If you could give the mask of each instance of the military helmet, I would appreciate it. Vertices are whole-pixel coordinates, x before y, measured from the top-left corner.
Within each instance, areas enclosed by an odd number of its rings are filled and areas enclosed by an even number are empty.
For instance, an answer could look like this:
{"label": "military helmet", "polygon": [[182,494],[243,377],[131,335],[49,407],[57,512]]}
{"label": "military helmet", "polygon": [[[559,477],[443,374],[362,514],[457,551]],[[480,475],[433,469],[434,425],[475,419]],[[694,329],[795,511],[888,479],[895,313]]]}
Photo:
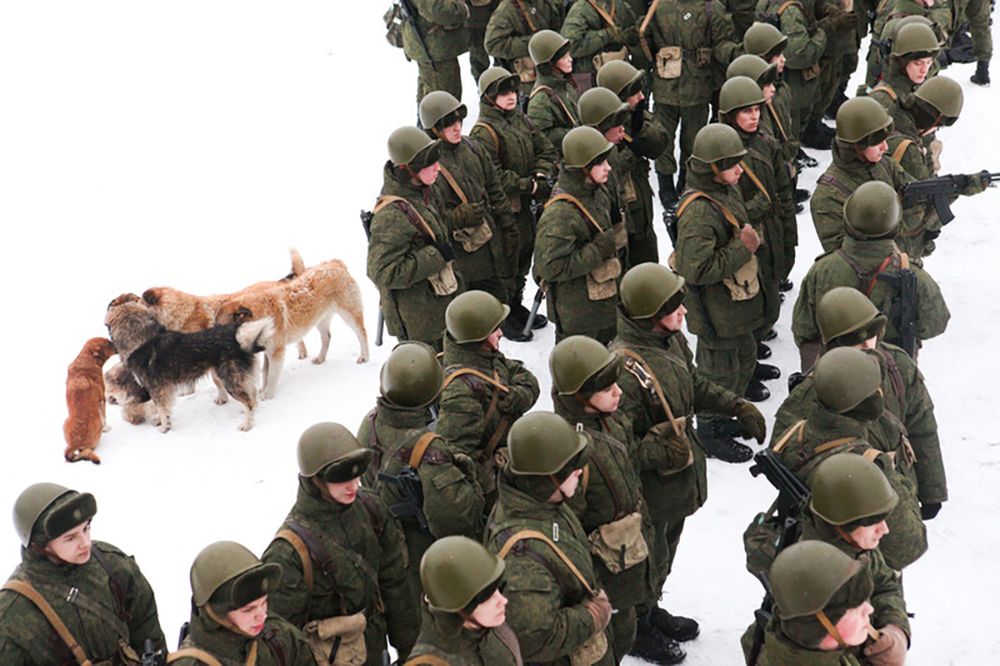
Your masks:
{"label": "military helmet", "polygon": [[739,76],[747,77],[753,80],[761,87],[774,82],[777,76],[777,65],[769,63],[759,56],[750,54],[745,54],[738,57],[731,62],[726,71],[727,80]]}
{"label": "military helmet", "polygon": [[855,288],[842,286],[831,289],[821,297],[816,306],[816,320],[824,346],[836,338],[861,331],[865,339],[872,336],[868,333],[879,334],[886,326],[886,318],[866,296]]}
{"label": "military helmet", "polygon": [[557,32],[552,30],[542,30],[535,33],[530,39],[528,45],[529,55],[536,66],[556,61],[563,55],[559,53],[569,46],[569,40]]}
{"label": "military helmet", "polygon": [[397,345],[390,354],[380,371],[380,392],[389,402],[402,407],[422,407],[433,401],[440,391],[443,379],[443,371],[433,349],[424,343],[409,341]]}
{"label": "military helmet", "polygon": [[856,407],[878,391],[881,386],[881,371],[877,360],[864,352],[850,347],[840,347],[824,353],[816,364],[814,371],[814,385],[817,398],[821,404],[838,414],[843,414]]}
{"label": "military helmet", "polygon": [[581,123],[604,132],[612,128],[625,123],[629,114],[628,104],[622,101],[616,93],[609,89],[601,87],[593,87],[584,92],[580,97],[578,103],[578,111]]}
{"label": "military helmet", "polygon": [[482,544],[463,536],[448,536],[437,540],[427,549],[420,561],[419,573],[423,590],[431,610],[457,613],[473,604],[485,601],[484,592],[494,590],[505,569],[504,561],[486,549]]}
{"label": "military helmet", "polygon": [[623,101],[643,88],[644,73],[625,60],[613,60],[602,65],[598,71],[596,77],[597,85],[611,90]]}
{"label": "military helmet", "polygon": [[695,137],[691,158],[706,164],[723,163],[717,167],[721,170],[725,170],[735,165],[747,152],[738,133],[731,126],[721,123],[710,123],[699,130]]}
{"label": "military helmet", "polygon": [[720,114],[729,114],[743,108],[763,104],[765,99],[761,88],[754,79],[744,76],[735,76],[727,80],[720,89],[718,107]]}
{"label": "military helmet", "polygon": [[915,59],[934,56],[940,49],[940,44],[936,35],[931,27],[919,22],[914,22],[902,26],[898,28],[892,41],[892,48],[891,55],[908,59]]}
{"label": "military helmet", "polygon": [[23,490],[15,502],[13,510],[13,520],[16,532],[23,546],[28,547],[34,536],[39,545],[43,545],[85,522],[93,518],[97,511],[96,500],[90,493],[80,493],[55,483],[41,482],[32,485]]}
{"label": "military helmet", "polygon": [[880,238],[892,234],[898,227],[901,217],[901,205],[896,191],[887,183],[880,181],[869,181],[858,187],[845,201],[843,212],[844,221],[852,235],[864,239]]}
{"label": "military helmet", "polygon": [[810,616],[823,611],[834,596],[860,569],[861,564],[835,546],[819,540],[806,540],[794,544],[784,549],[776,556],[769,570],[769,580],[779,616],[783,619]]}
{"label": "military helmet", "polygon": [[502,91],[500,90],[508,87],[512,90],[517,90],[519,83],[519,76],[502,67],[494,67],[489,68],[481,74],[478,83],[478,90],[480,97],[495,97]]}
{"label": "military helmet", "polygon": [[219,541],[206,546],[196,557],[189,572],[194,606],[200,607],[210,602],[221,611],[226,612],[242,607],[276,589],[281,576],[281,566],[275,563],[264,563],[248,549],[239,543],[228,541]]}
{"label": "military helmet", "polygon": [[422,130],[416,127],[406,126],[397,129],[390,136],[388,140],[388,149],[390,160],[394,166],[411,165],[414,169],[419,170],[436,162],[439,148],[438,141],[432,139]]}
{"label": "military helmet", "polygon": [[447,91],[437,90],[425,95],[421,100],[419,106],[419,115],[421,124],[426,130],[439,126],[446,127],[467,116],[467,107]]}
{"label": "military helmet", "polygon": [[[560,396],[572,395],[585,389],[602,375],[611,373],[613,378],[617,378],[619,356],[606,348],[603,344],[588,336],[576,335],[565,338],[556,345],[550,354],[549,365],[554,387]],[[604,384],[608,387],[615,379]]]}
{"label": "military helmet", "polygon": [[828,523],[839,526],[856,521],[889,513],[897,505],[899,497],[880,468],[862,455],[851,453],[838,453],[824,460],[812,474],[810,508],[812,513]]}
{"label": "military helmet", "polygon": [[300,474],[305,477],[314,477],[318,475],[325,481],[335,483],[343,482],[359,477],[369,465],[372,455],[371,450],[364,447],[348,429],[338,423],[323,422],[312,425],[302,433],[298,443],[298,461]]}
{"label": "military helmet", "polygon": [[622,278],[619,291],[624,312],[631,319],[650,319],[659,313],[668,314],[676,309],[683,300],[685,279],[665,266],[655,263],[643,263],[629,269]]}
{"label": "military helmet", "polygon": [[588,126],[580,126],[572,129],[565,135],[562,141],[562,148],[564,159],[564,165],[568,168],[584,168],[604,160],[614,147],[599,130]]}
{"label": "military helmet", "polygon": [[941,75],[937,75],[926,80],[914,91],[914,96],[931,107],[940,115],[952,119],[957,119],[961,113],[964,101],[964,94],[960,85],[951,78]]}
{"label": "military helmet", "polygon": [[869,97],[855,97],[844,102],[838,110],[836,116],[836,140],[851,144],[863,144],[871,146],[876,145],[884,141],[892,129],[893,121],[882,105]]}
{"label": "military helmet", "polygon": [[463,293],[453,299],[446,309],[445,320],[447,331],[456,342],[461,343],[481,342],[500,326],[510,313],[509,306],[500,302],[496,297],[484,291],[472,290]]}
{"label": "military helmet", "polygon": [[758,56],[766,60],[783,51],[789,39],[774,25],[764,22],[754,22],[747,30],[744,35],[743,44],[746,53]]}
{"label": "military helmet", "polygon": [[587,446],[588,440],[585,434],[574,429],[563,417],[551,412],[536,411],[524,415],[514,422],[508,433],[507,440],[509,462],[507,471],[516,476],[545,476],[557,474]]}

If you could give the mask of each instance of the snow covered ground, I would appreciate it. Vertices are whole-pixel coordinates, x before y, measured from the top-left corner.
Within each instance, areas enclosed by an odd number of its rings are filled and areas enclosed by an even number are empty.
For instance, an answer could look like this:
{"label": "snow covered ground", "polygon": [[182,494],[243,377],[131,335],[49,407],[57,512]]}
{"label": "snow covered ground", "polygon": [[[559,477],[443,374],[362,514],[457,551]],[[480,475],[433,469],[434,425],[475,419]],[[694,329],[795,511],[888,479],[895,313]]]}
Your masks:
{"label": "snow covered ground", "polygon": [[[90,336],[106,335],[102,315],[110,298],[164,284],[197,293],[225,292],[288,272],[287,247],[298,247],[308,265],[333,257],[343,258],[363,289],[370,337],[374,338],[377,294],[365,276],[365,243],[357,211],[371,206],[380,187],[386,137],[395,127],[415,122],[415,67],[382,40],[383,3],[242,1],[148,3],[109,1],[6,3],[0,11],[0,214],[7,230],[0,254],[4,316],[0,344],[3,351],[1,507],[9,507],[25,485],[46,479],[95,493],[100,503],[93,534],[134,554],[157,592],[161,621],[170,640],[189,612],[188,568],[195,554],[213,540],[234,539],[261,553],[296,494],[295,444],[301,431],[318,420],[335,420],[354,428],[376,399],[378,369],[392,345],[374,348],[371,362],[355,366],[356,342],[347,327],[338,322],[327,364],[288,360],[276,399],[261,404],[255,430],[239,433],[239,405],[215,406],[206,382],[195,395],[178,401],[170,434],[122,422],[117,408],[109,407],[110,430],[99,445],[102,466],[62,462],[65,368]],[[952,496],[930,528],[930,551],[906,572],[907,602],[914,616],[910,664],[996,664],[1000,634],[993,605],[999,596],[1000,437],[994,427],[1000,360],[986,348],[1000,321],[991,270],[1000,247],[995,222],[1000,190],[957,203],[957,221],[945,231],[926,267],[941,284],[954,316],[947,334],[926,344],[920,362],[935,400]],[[760,586],[743,570],[742,530],[773,496],[771,488],[739,466],[710,462],[710,501],[689,521],[662,605],[702,621],[702,636],[687,645],[689,664],[737,664],[738,638],[760,600]],[[957,126],[944,131],[944,173],[997,169],[996,92],[970,85],[971,65],[948,69],[966,90],[966,110]],[[503,343],[508,355],[524,359],[545,386],[538,408],[549,408],[547,358],[553,340],[551,327],[529,344]],[[788,374],[798,358],[788,331],[791,300],[784,310],[772,359]],[[819,249],[807,212],[802,216],[796,285]],[[0,527],[0,572],[12,569],[20,558],[14,530]],[[476,115],[476,91],[463,59],[470,122]],[[780,380],[763,408],[769,418],[786,393]],[[805,172],[802,183],[810,188],[823,167]],[[662,256],[670,243],[661,233]],[[316,352],[318,335],[306,339]]]}

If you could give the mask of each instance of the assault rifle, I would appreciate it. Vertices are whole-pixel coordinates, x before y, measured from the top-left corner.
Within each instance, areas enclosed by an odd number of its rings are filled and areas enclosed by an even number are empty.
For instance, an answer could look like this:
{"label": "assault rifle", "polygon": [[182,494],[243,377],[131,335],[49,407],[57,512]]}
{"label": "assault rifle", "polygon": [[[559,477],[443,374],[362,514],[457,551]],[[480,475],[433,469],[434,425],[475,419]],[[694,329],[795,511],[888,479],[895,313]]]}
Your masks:
{"label": "assault rifle", "polygon": [[424,37],[418,25],[418,13],[411,0],[397,0],[400,9],[400,13],[403,23],[409,22],[412,28],[415,39],[426,57],[429,64],[432,70],[437,71],[431,56]]}
{"label": "assault rifle", "polygon": [[546,286],[544,282],[540,283],[533,299],[532,306],[524,327],[522,334],[525,337],[532,333],[532,325],[537,314],[541,304],[545,297],[546,293]]}
{"label": "assault rifle", "polygon": [[165,650],[163,648],[157,649],[153,639],[147,638],[144,642],[144,650],[141,656],[141,662],[142,666],[164,666],[166,662]]}
{"label": "assault rifle", "polygon": [[917,325],[919,302],[919,297],[916,273],[910,269],[900,269],[897,274],[879,273],[877,279],[890,285],[894,289],[894,294],[890,308],[889,317],[899,333],[900,337],[900,345],[911,358],[916,358],[917,342]]}
{"label": "assault rifle", "polygon": [[950,208],[951,197],[961,194],[969,185],[972,178],[982,178],[990,183],[1000,181],[1000,173],[992,173],[985,170],[979,173],[970,175],[960,174],[947,175],[908,183],[901,188],[903,208],[909,207],[922,200],[931,199],[942,225],[950,223],[955,217]]}
{"label": "assault rifle", "polygon": [[400,470],[397,475],[392,475],[385,472],[379,472],[378,480],[391,484],[399,489],[403,497],[403,501],[390,506],[390,512],[395,518],[413,517],[422,531],[429,531],[428,523],[423,510],[423,492],[419,476],[414,468],[407,465]]}
{"label": "assault rifle", "polygon": [[[375,340],[374,342],[375,346],[382,346],[383,342],[384,324],[384,314],[381,306],[379,306]],[[374,214],[372,211],[361,210],[360,215],[362,225],[366,235],[366,239],[370,241],[371,235],[371,224]]]}

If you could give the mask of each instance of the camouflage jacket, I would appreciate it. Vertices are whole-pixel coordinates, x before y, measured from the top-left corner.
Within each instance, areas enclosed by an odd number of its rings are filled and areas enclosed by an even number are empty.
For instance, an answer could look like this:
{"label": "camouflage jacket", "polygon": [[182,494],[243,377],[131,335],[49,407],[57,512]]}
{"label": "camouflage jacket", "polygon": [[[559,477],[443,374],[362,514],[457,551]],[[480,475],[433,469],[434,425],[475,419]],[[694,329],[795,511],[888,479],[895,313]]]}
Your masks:
{"label": "camouflage jacket", "polygon": [[[498,0],[485,0],[484,4],[469,3],[470,12],[470,16],[466,23],[466,27],[472,30],[483,32],[487,27],[489,20],[499,3]],[[470,33],[470,40],[474,37]]]}
{"label": "camouflage jacket", "polygon": [[419,636],[410,655],[411,659],[425,654],[442,659],[450,666],[520,666],[522,662],[517,637],[508,625],[482,630],[471,630],[462,626],[464,621],[458,614],[429,612],[425,607]]}
{"label": "camouflage jacket", "polygon": [[[203,616],[198,609],[194,609],[191,616],[189,632],[179,648],[199,648],[215,656],[223,666],[244,666],[253,647],[256,643],[256,666],[312,666],[316,664],[310,647],[301,631],[280,617],[272,614],[267,617],[263,630],[253,639],[216,624],[209,616]],[[200,666],[203,662],[194,657],[185,657],[170,663],[182,666]]]}
{"label": "camouflage jacket", "polygon": [[578,105],[579,93],[569,77],[561,74],[544,74],[540,72],[531,93],[527,108],[527,116],[538,129],[545,136],[561,155],[563,138],[570,130],[579,125]]}
{"label": "camouflage jacket", "polygon": [[622,200],[627,212],[627,226],[630,236],[639,239],[647,238],[653,243],[654,229],[654,215],[653,192],[650,180],[650,161],[658,158],[666,148],[669,138],[663,125],[655,119],[652,113],[643,110],[643,122],[639,132],[635,133],[632,128],[627,126],[625,139],[617,145],[619,173],[621,184]]}
{"label": "camouflage jacket", "polygon": [[408,21],[403,24],[403,41],[404,53],[408,59],[422,63],[452,59],[468,51],[469,37],[466,22],[470,15],[468,5],[462,0],[412,0],[417,13],[416,20],[427,51],[419,44],[412,24]]}
{"label": "camouflage jacket", "polygon": [[[565,19],[559,32],[571,42],[575,72],[595,72],[593,58],[599,53],[627,49],[631,56],[645,62],[644,54],[638,46],[630,47],[620,40],[621,33],[631,28],[637,28],[642,17],[637,17],[632,8],[625,0],[575,0],[567,11]],[[598,6],[612,21],[611,26],[598,10]],[[617,36],[613,28],[618,30]]]}
{"label": "camouflage jacket", "polygon": [[772,620],[765,630],[764,643],[759,657],[756,666],[787,666],[795,664],[809,664],[809,666],[867,666],[869,662],[860,648],[839,649],[830,651],[811,650],[800,646],[781,634],[776,621]]}
{"label": "camouflage jacket", "polygon": [[918,0],[887,0],[878,4],[877,16],[873,26],[873,34],[884,40],[894,35],[899,21],[903,18],[913,15],[923,16],[933,22],[940,37],[946,40],[951,35],[953,24],[952,2],[948,0],[935,0],[931,6],[926,5]]}
{"label": "camouflage jacket", "polygon": [[[167,646],[159,622],[153,591],[132,557],[104,542],[92,541],[92,557],[84,565],[58,564],[31,550],[22,548],[22,560],[8,580],[30,583],[50,605],[92,663],[119,657],[119,641],[124,641],[138,657],[143,653],[145,639],[152,639],[158,649]],[[2,590],[0,594],[0,664],[7,666],[58,666],[77,663],[70,650],[34,603],[13,590]]]}
{"label": "camouflage jacket", "polygon": [[[778,16],[779,30],[789,39],[785,49],[786,63],[784,73],[786,79],[796,87],[815,80],[813,74],[805,74],[809,79],[803,80],[804,71],[817,67],[820,59],[826,50],[828,37],[824,30],[816,26],[816,10],[814,0],[797,0],[789,4],[782,0],[759,0],[758,5],[759,19]],[[802,106],[793,102],[795,107]]]}
{"label": "camouflage jacket", "polygon": [[544,29],[559,30],[563,20],[562,0],[502,0],[491,16],[486,31],[484,43],[487,53],[509,65],[515,59],[529,56],[528,45],[531,37],[534,33]]}
{"label": "camouflage jacket", "polygon": [[[900,67],[899,59],[895,57],[890,57],[889,62],[883,67],[882,79],[867,95],[882,105],[894,120],[898,121],[897,113],[900,104],[911,104],[913,99],[913,93],[919,85],[913,83]],[[928,78],[933,74],[929,73]]]}
{"label": "camouflage jacket", "polygon": [[790,178],[794,178],[796,174],[796,166],[795,161],[800,145],[799,138],[794,135],[793,129],[791,90],[782,80],[776,83],[776,91],[771,103],[762,106],[761,113],[760,130],[768,134],[778,142]]}

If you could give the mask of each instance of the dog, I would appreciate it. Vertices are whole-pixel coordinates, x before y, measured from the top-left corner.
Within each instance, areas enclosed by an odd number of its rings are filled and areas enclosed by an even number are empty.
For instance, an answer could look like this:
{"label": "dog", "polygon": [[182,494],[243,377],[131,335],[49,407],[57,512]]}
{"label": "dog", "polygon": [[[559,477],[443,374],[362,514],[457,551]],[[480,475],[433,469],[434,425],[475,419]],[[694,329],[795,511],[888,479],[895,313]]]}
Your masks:
{"label": "dog", "polygon": [[355,333],[361,350],[355,362],[364,364],[369,358],[368,338],[364,323],[360,289],[342,261],[334,259],[306,269],[303,273],[274,286],[258,289],[225,299],[219,305],[216,317],[216,324],[228,324],[246,322],[267,317],[273,320],[275,333],[266,346],[263,374],[263,399],[274,398],[284,359],[285,347],[301,340],[314,326],[321,334],[321,349],[312,362],[319,365],[325,362],[331,338],[330,323],[334,314],[339,315]]}
{"label": "dog", "polygon": [[142,424],[147,420],[156,423],[156,409],[147,390],[139,385],[134,376],[124,363],[120,362],[110,368],[104,375],[104,380],[108,404],[121,406],[123,419],[134,425]]}
{"label": "dog", "polygon": [[159,322],[150,307],[138,297],[134,300],[123,295],[115,299],[109,307],[105,319],[110,338],[123,362],[139,384],[147,390],[156,408],[160,431],[165,433],[171,429],[171,409],[178,386],[195,381],[209,369],[216,373],[226,391],[244,406],[246,415],[238,430],[247,431],[253,427],[257,399],[255,382],[256,370],[255,352],[263,351],[273,335],[274,327],[270,318],[239,324],[222,325],[191,333],[170,331]]}
{"label": "dog", "polygon": [[70,462],[88,460],[96,464],[102,462],[94,450],[102,434],[110,429],[106,421],[106,406],[105,387],[102,374],[103,365],[117,352],[109,339],[96,337],[88,340],[73,362],[68,366],[66,385],[66,399],[69,415],[62,426],[66,447],[63,457]]}

